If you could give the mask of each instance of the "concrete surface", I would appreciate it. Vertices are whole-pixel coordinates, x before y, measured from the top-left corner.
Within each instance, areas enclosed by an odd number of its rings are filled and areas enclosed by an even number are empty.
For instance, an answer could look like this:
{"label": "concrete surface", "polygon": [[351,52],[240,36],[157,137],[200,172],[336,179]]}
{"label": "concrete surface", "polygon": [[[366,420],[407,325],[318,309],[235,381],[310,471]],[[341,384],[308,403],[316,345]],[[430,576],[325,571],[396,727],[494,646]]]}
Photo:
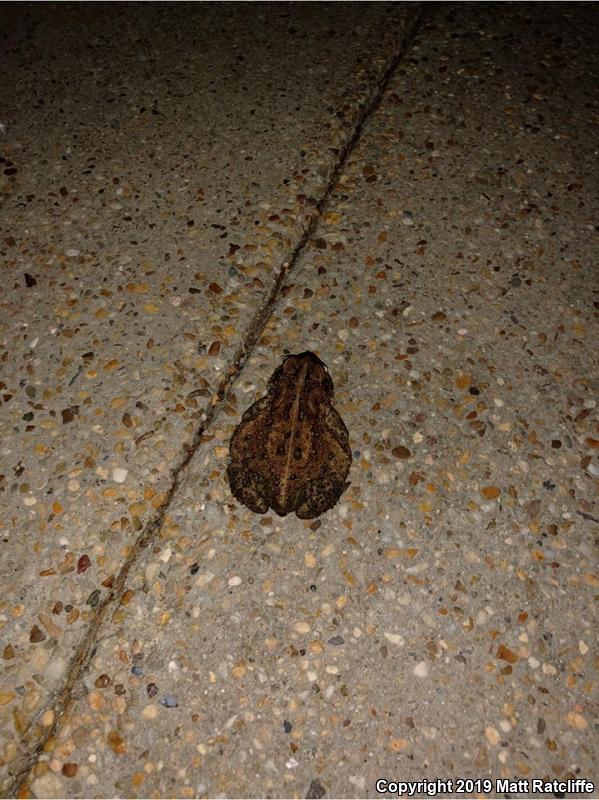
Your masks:
{"label": "concrete surface", "polygon": [[227,376],[245,350],[256,309],[265,304],[280,271],[314,214],[315,203],[356,123],[401,44],[414,10],[383,6],[311,7],[198,4],[6,6],[1,110],[4,127],[2,247],[6,273],[2,310],[3,371],[2,446],[4,556],[2,566],[6,682],[3,686],[3,769],[9,775],[29,760],[51,730],[74,677],[72,666],[80,663],[138,539],[157,518],[198,429],[215,402]]}
{"label": "concrete surface", "polygon": [[[499,778],[598,781],[597,510],[599,426],[597,414],[597,12],[591,4],[437,5],[398,65],[419,7],[358,4],[108,6],[18,6],[3,46],[3,71],[20,78],[16,92],[4,78],[3,250],[6,290],[2,299],[3,675],[0,691],[4,793],[25,797],[378,796],[375,781],[486,778],[494,796]],[[352,484],[337,506],[314,522],[256,516],[233,501],[226,483],[227,443],[242,411],[257,397],[285,353],[314,349],[329,366],[354,453]],[[382,105],[367,114],[382,88]]]}

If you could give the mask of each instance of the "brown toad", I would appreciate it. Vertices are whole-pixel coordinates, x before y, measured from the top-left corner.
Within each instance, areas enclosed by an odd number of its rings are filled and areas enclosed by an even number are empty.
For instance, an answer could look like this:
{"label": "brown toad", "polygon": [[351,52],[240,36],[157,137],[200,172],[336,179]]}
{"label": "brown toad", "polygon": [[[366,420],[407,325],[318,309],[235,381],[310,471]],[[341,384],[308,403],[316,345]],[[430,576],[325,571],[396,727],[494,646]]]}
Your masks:
{"label": "brown toad", "polygon": [[334,506],[347,486],[346,479],[352,460],[345,423],[332,405],[334,389],[332,380],[324,363],[311,351],[286,357],[269,379],[267,394],[247,409],[232,436],[230,446],[230,461],[227,471],[231,491],[238,500],[256,513],[265,513],[270,506],[280,517],[294,511],[301,519],[314,518]]}

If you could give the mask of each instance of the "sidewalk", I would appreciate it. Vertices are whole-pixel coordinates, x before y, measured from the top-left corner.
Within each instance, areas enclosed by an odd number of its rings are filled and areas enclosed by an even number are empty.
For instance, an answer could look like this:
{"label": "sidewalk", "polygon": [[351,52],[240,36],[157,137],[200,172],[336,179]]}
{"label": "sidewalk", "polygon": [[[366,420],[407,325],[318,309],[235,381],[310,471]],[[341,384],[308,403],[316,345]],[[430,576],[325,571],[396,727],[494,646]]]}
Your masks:
{"label": "sidewalk", "polygon": [[[5,791],[40,797],[214,796],[377,797],[376,781],[473,778],[586,779],[597,783],[597,494],[598,484],[596,211],[597,15],[592,6],[534,4],[437,7],[396,69],[380,106],[352,139],[419,7],[382,5],[236,6],[227,18],[209,3],[202,27],[195,6],[150,6],[142,26],[127,6],[112,39],[103,33],[108,7],[77,7],[85,21],[66,43],[55,18],[30,21],[9,48],[14,67],[42,40],[50,44],[36,79],[23,72],[28,115],[6,104],[4,246],[9,278],[2,306],[4,511],[2,720]],[[314,349],[329,367],[354,454],[350,486],[336,507],[316,520],[253,514],[232,499],[224,477],[230,435],[285,353]],[[335,172],[349,142],[349,160]],[[283,261],[292,267],[277,283]]]}

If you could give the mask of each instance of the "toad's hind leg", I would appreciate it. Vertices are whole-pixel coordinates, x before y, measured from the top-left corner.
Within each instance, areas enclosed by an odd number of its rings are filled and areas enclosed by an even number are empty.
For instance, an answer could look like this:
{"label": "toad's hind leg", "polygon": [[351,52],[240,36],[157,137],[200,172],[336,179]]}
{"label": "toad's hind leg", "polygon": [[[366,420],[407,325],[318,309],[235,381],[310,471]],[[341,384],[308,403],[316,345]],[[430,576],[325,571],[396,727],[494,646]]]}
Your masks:
{"label": "toad's hind leg", "polygon": [[227,470],[227,475],[232,493],[240,502],[252,511],[256,513],[264,513],[269,509],[269,504],[264,495],[264,488],[260,479],[249,470],[241,465],[231,463]]}
{"label": "toad's hind leg", "polygon": [[309,519],[317,517],[334,506],[347,487],[345,479],[335,478],[329,475],[322,475],[307,484],[305,491],[305,496],[301,504],[297,507],[296,512],[299,519]]}

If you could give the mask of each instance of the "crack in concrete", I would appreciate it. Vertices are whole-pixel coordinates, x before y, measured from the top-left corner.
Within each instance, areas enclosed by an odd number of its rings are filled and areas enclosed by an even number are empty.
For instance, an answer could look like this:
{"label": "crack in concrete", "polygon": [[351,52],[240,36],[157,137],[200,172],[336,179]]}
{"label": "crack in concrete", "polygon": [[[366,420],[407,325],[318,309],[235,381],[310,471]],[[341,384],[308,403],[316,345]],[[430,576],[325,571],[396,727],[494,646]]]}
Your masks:
{"label": "crack in concrete", "polygon": [[289,256],[281,265],[276,279],[265,301],[252,320],[227,372],[210,404],[204,421],[197,429],[180,462],[172,471],[171,484],[164,500],[140,534],[107,595],[100,604],[73,656],[61,688],[55,692],[51,700],[32,720],[20,743],[24,749],[32,744],[29,732],[39,728],[38,721],[45,712],[51,709],[55,712],[54,722],[34,743],[31,751],[23,754],[16,769],[9,777],[7,796],[29,797],[28,779],[49,739],[57,734],[65,715],[76,700],[76,688],[95,654],[95,643],[106,616],[122,598],[127,579],[132,569],[137,566],[143,551],[152,543],[181,484],[187,467],[202,443],[204,434],[214,421],[223,405],[226,393],[242,371],[269,319],[280,295],[283,282],[295,266],[318,226],[323,212],[335,190],[342,170],[361,137],[365,123],[381,103],[387,87],[425,17],[425,10],[419,4],[407,23],[397,42],[395,50],[369,99],[359,112],[353,132],[341,149],[323,192],[301,235]]}

